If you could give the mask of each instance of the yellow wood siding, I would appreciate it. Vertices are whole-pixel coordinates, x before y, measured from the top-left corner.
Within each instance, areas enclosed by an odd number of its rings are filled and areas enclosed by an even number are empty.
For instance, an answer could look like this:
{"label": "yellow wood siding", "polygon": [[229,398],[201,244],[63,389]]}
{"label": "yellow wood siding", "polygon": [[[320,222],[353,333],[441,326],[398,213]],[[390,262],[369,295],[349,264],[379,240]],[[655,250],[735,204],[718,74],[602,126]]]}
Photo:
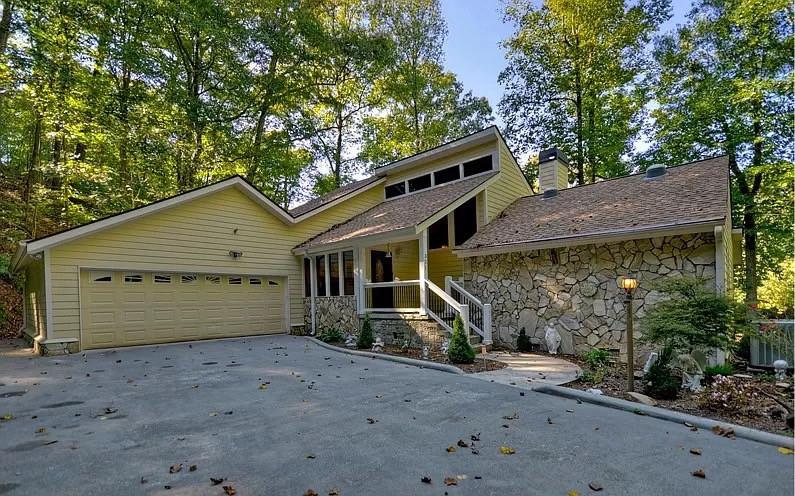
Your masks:
{"label": "yellow wood siding", "polygon": [[518,198],[533,194],[523,175],[507,147],[500,139],[499,146],[500,164],[501,172],[497,180],[487,188],[487,199],[488,215],[489,221],[495,218],[501,212]]}
{"label": "yellow wood siding", "polygon": [[430,280],[439,287],[444,288],[444,280],[445,276],[452,276],[457,279],[461,277],[463,273],[463,260],[455,255],[449,248],[437,249],[429,251],[428,256],[428,270]]}
{"label": "yellow wood siding", "polygon": [[[291,324],[303,324],[303,283],[300,259],[291,253],[291,249],[304,240],[375,205],[383,200],[383,187],[377,186],[295,225],[286,225],[235,188],[226,189],[205,197],[179,204],[167,209],[70,242],[51,249],[51,270],[53,298],[52,319],[49,338],[79,338],[80,323],[79,300],[79,268],[95,268],[235,274],[257,274],[287,277],[289,284]],[[243,252],[243,256],[235,260],[229,254],[230,249]]]}
{"label": "yellow wood siding", "polygon": [[[393,275],[396,280],[406,281],[419,279],[419,244],[417,240],[410,240],[401,242],[373,246],[368,249],[371,251],[391,251],[393,255],[392,259]],[[366,267],[365,274],[368,279],[373,280],[370,271],[370,257],[366,261]]]}
{"label": "yellow wood siding", "polygon": [[490,142],[461,152],[451,156],[427,162],[422,162],[413,167],[399,171],[389,175],[385,184],[390,184],[415,177],[432,171],[441,169],[455,165],[490,154],[497,153],[496,142]]}
{"label": "yellow wood siding", "polygon": [[25,268],[25,288],[24,292],[25,306],[25,331],[29,336],[34,337],[38,335],[46,336],[46,307],[44,265],[43,260],[34,260]]}
{"label": "yellow wood siding", "polygon": [[544,188],[562,190],[568,188],[568,171],[565,165],[558,161],[543,163],[539,168],[539,187],[543,192]]}

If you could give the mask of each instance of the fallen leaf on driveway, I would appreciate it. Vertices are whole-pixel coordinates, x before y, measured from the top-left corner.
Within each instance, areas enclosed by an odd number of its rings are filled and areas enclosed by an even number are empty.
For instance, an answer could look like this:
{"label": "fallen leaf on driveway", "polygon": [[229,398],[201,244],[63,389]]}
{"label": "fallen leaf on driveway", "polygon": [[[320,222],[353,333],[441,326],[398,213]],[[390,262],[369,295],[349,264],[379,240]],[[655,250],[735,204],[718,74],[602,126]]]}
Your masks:
{"label": "fallen leaf on driveway", "polygon": [[211,485],[215,486],[220,484],[226,479],[222,478],[216,478],[210,477]]}
{"label": "fallen leaf on driveway", "polygon": [[104,414],[106,415],[110,415],[115,413],[119,410],[116,408],[106,407],[104,410]]}
{"label": "fallen leaf on driveway", "polygon": [[518,412],[514,412],[513,414],[504,416],[501,418],[508,420],[515,420],[519,418],[518,416]]}
{"label": "fallen leaf on driveway", "polygon": [[432,481],[430,477],[426,476],[424,476],[421,478],[421,482],[427,484],[431,484]]}
{"label": "fallen leaf on driveway", "polygon": [[310,459],[314,459],[317,457],[313,454],[309,454],[304,458]]}
{"label": "fallen leaf on driveway", "polygon": [[268,387],[268,385],[264,383],[263,383],[259,385],[259,389],[262,390],[266,390]]}
{"label": "fallen leaf on driveway", "polygon": [[711,431],[717,435],[728,438],[733,439],[735,438],[735,433],[733,429],[729,428],[724,428],[719,425],[716,425],[711,428]]}
{"label": "fallen leaf on driveway", "polygon": [[688,451],[692,454],[695,455],[700,455],[702,454],[702,450],[698,448],[692,448]]}
{"label": "fallen leaf on driveway", "polygon": [[445,450],[449,453],[451,453],[456,452],[456,448],[454,446],[450,446]]}
{"label": "fallen leaf on driveway", "polygon": [[470,436],[471,441],[480,441],[480,433],[478,433],[478,434]]}
{"label": "fallen leaf on driveway", "polygon": [[464,448],[465,448],[469,447],[467,443],[465,441],[461,440],[460,439],[457,443],[458,446]]}
{"label": "fallen leaf on driveway", "polygon": [[218,416],[218,412],[212,412],[208,415],[212,417]]}
{"label": "fallen leaf on driveway", "polygon": [[41,428],[36,429],[35,433],[39,434],[40,433],[44,433],[46,430],[47,429],[43,427],[39,427]]}
{"label": "fallen leaf on driveway", "polygon": [[515,449],[512,448],[507,446],[501,446],[500,449],[501,454],[506,455],[511,455],[515,454]]}
{"label": "fallen leaf on driveway", "polygon": [[580,493],[574,490],[572,490],[567,493],[567,496],[580,496]]}
{"label": "fallen leaf on driveway", "polygon": [[795,451],[792,450],[792,449],[784,447],[778,447],[778,452],[784,455],[792,455]]}
{"label": "fallen leaf on driveway", "polygon": [[604,490],[602,486],[599,482],[593,481],[588,484],[588,485],[591,490],[597,492]]}
{"label": "fallen leaf on driveway", "polygon": [[0,419],[4,421],[9,421],[15,418],[14,417],[12,414],[4,414]]}
{"label": "fallen leaf on driveway", "polygon": [[175,464],[170,467],[169,472],[169,473],[173,474],[174,473],[180,472],[182,468],[182,464],[180,462],[179,464]]}
{"label": "fallen leaf on driveway", "polygon": [[303,496],[318,496],[318,493],[316,492],[312,489],[308,489],[304,494]]}
{"label": "fallen leaf on driveway", "polygon": [[339,496],[340,494],[338,489],[334,488],[330,490],[329,489],[328,496]]}
{"label": "fallen leaf on driveway", "polygon": [[444,482],[445,485],[450,486],[457,485],[457,479],[453,477],[446,477],[443,482]]}
{"label": "fallen leaf on driveway", "polygon": [[377,422],[378,421],[373,418],[369,417],[366,419],[369,424],[373,424]]}
{"label": "fallen leaf on driveway", "polygon": [[548,417],[547,419],[547,423],[551,425],[553,424],[553,422],[551,418],[552,417]]}
{"label": "fallen leaf on driveway", "polygon": [[692,475],[699,478],[705,479],[705,472],[703,469],[699,469],[693,472],[692,471]]}
{"label": "fallen leaf on driveway", "polygon": [[693,426],[695,425],[689,422],[684,422],[684,425],[689,428],[695,427]]}
{"label": "fallen leaf on driveway", "polygon": [[192,472],[196,471],[197,469],[197,465],[195,464],[193,464],[189,466],[189,471]]}
{"label": "fallen leaf on driveway", "polygon": [[224,493],[228,496],[234,496],[238,493],[237,492],[233,485],[229,485],[227,486],[223,486]]}

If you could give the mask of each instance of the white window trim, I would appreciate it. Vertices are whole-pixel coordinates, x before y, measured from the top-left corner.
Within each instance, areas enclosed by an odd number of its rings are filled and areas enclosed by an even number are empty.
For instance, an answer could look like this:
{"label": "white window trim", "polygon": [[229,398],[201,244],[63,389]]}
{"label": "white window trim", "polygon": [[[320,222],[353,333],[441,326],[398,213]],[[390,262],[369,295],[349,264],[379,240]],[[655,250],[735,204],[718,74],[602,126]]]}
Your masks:
{"label": "white window trim", "polygon": [[[427,191],[438,186],[435,184],[435,172],[453,167],[456,165],[459,167],[459,179],[441,184],[440,186],[445,186],[494,172],[499,170],[499,166],[498,151],[494,151],[489,154],[479,156],[461,161],[456,164],[449,164],[433,170],[412,176],[407,177],[399,181],[384,184],[384,197],[385,201],[392,200]],[[482,158],[487,156],[491,156],[492,162],[492,169],[469,176],[464,177],[464,163]],[[431,186],[417,191],[410,192],[408,181],[430,174],[431,180]],[[395,184],[399,184],[404,183],[405,193],[388,198],[386,196],[386,188]]]}

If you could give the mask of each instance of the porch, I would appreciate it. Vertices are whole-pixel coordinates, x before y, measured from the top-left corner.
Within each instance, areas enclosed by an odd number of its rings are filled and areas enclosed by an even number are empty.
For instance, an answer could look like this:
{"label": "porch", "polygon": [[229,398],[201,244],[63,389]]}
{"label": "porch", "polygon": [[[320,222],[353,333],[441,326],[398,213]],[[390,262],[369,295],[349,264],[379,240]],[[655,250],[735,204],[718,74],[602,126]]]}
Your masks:
{"label": "porch", "polygon": [[369,314],[373,320],[398,319],[411,323],[424,320],[434,322],[447,333],[452,333],[454,319],[460,314],[466,333],[473,339],[485,345],[492,345],[491,318],[491,305],[483,303],[463,287],[463,261],[446,246],[430,249],[427,229],[417,237],[357,246],[347,250],[319,254],[304,258],[304,270],[307,319],[313,334],[335,326],[344,330],[358,328],[358,320]]}

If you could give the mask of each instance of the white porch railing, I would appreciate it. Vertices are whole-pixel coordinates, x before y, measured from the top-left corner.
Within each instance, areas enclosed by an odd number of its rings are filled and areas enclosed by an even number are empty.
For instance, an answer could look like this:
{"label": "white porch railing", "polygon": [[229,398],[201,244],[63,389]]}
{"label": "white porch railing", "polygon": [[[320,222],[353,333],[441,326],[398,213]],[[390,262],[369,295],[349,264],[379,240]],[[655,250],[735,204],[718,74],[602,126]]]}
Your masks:
{"label": "white porch railing", "polygon": [[452,296],[458,303],[468,305],[469,309],[469,317],[470,327],[478,334],[482,337],[484,346],[493,344],[492,333],[492,309],[491,304],[484,304],[450,276],[445,276],[445,292]]}
{"label": "white porch railing", "polygon": [[429,280],[426,280],[424,290],[426,294],[426,310],[427,314],[439,323],[443,328],[449,332],[453,332],[453,325],[456,315],[460,314],[464,325],[464,331],[468,337],[470,333],[469,309],[468,305],[459,303],[450,295]]}
{"label": "white porch railing", "polygon": [[364,283],[365,301],[364,313],[375,312],[403,313],[410,312],[421,312],[420,293],[420,280],[410,280],[408,281],[398,281],[373,283],[369,282]]}

